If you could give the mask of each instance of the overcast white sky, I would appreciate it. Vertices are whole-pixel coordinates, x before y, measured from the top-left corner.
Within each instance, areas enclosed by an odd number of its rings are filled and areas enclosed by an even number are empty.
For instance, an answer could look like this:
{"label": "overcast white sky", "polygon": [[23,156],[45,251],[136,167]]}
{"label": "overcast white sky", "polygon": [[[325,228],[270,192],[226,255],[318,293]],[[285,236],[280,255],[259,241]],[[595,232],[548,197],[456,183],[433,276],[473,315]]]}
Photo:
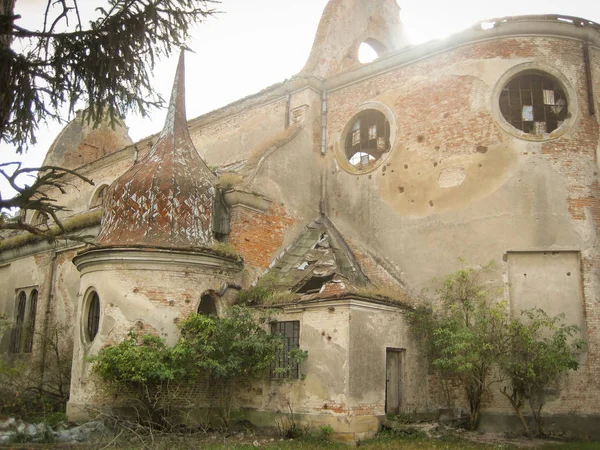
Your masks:
{"label": "overcast white sky", "polygon": [[[186,54],[187,100],[188,118],[192,118],[222,106],[294,75],[301,69],[308,56],[321,14],[328,0],[223,0],[217,8],[224,12],[216,18],[210,18],[194,32],[194,38],[188,45],[196,52]],[[397,0],[401,7],[401,17],[410,40],[414,44],[443,37],[466,28],[481,20],[510,15],[537,14],[562,14],[582,17],[600,23],[600,0],[451,0]],[[29,166],[40,165],[48,148],[63,126],[59,124],[52,124],[46,129],[43,124],[38,134],[38,144],[22,157],[15,155],[14,149],[4,146],[0,149],[0,161],[22,160]],[[126,117],[130,135],[134,141],[161,130],[165,115],[165,110],[155,110],[150,118]],[[163,97],[168,97],[175,68],[175,57],[168,61],[164,61],[155,69],[156,87]],[[18,12],[28,21],[41,16],[46,0],[17,0]],[[98,5],[99,1],[79,0],[87,6]]]}

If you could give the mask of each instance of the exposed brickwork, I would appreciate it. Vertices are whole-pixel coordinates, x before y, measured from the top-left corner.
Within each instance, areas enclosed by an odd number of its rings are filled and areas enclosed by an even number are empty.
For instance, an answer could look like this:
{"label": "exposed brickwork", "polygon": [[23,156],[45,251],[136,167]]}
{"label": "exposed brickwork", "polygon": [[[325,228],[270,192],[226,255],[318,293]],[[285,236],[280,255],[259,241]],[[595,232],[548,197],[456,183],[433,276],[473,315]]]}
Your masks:
{"label": "exposed brickwork", "polygon": [[[477,153],[478,149],[501,143],[512,145],[510,138],[501,129],[491,112],[492,85],[475,76],[461,74],[464,66],[478,60],[495,59],[519,59],[554,68],[563,73],[576,93],[578,106],[577,119],[567,133],[555,140],[533,144],[532,151],[522,155],[533,155],[541,153],[563,180],[568,192],[567,205],[573,221],[573,228],[583,236],[589,232],[590,221],[596,235],[600,235],[600,190],[596,157],[599,131],[597,118],[589,115],[582,45],[580,41],[538,37],[528,37],[487,41],[466,45],[396,69],[329,93],[328,98],[328,145],[332,145],[362,103],[375,100],[392,107],[398,126],[396,146],[436,162],[452,157]],[[584,298],[583,309],[587,324],[586,335],[589,345],[585,366],[570,374],[561,391],[560,398],[549,402],[546,407],[547,413],[594,412],[600,397],[600,325],[599,288],[597,278],[600,256],[598,245],[581,249]],[[381,272],[362,252],[355,250],[355,254],[365,273],[375,281]],[[486,407],[509,411],[509,405],[499,393],[492,393],[484,402]],[[443,398],[439,381],[433,377],[429,384],[431,405],[439,405]],[[591,49],[592,68],[596,92],[600,92],[600,67],[597,50]],[[452,386],[451,395],[460,403],[464,396],[457,386]],[[384,278],[378,281],[386,285],[389,281]]]}
{"label": "exposed brickwork", "polygon": [[267,268],[282,245],[285,232],[294,222],[293,218],[287,213],[283,206],[272,204],[269,210],[264,212],[238,206],[231,209],[231,231],[229,237],[229,241],[243,257],[246,264],[260,268]]}

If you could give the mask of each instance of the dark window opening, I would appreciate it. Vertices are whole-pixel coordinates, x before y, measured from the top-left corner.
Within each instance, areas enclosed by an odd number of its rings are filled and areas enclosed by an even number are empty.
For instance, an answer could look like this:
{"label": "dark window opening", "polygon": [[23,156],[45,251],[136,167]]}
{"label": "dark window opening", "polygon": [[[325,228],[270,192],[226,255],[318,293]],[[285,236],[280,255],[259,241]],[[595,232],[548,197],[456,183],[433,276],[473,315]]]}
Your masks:
{"label": "dark window opening", "polygon": [[104,185],[106,186],[102,186],[99,190],[97,190],[94,198],[91,205],[91,208],[102,206],[105,197],[108,190],[108,186]]}
{"label": "dark window opening", "polygon": [[34,217],[32,221],[32,225],[37,227],[48,226],[49,216],[46,212],[39,211]]}
{"label": "dark window opening", "polygon": [[214,299],[213,295],[209,294],[206,294],[201,297],[200,303],[198,307],[197,313],[203,315],[217,315],[216,305]]}
{"label": "dark window opening", "polygon": [[97,334],[99,328],[100,312],[100,306],[99,297],[97,293],[93,292],[89,301],[88,307],[87,318],[87,324],[86,329],[88,341],[93,341]]}
{"label": "dark window opening", "polygon": [[500,95],[499,102],[500,110],[506,121],[514,127],[528,134],[539,135],[550,133],[560,127],[568,115],[567,97],[558,82],[548,76],[538,73],[525,73],[514,78],[506,84]]}
{"label": "dark window opening", "polygon": [[25,292],[21,291],[18,296],[17,302],[16,307],[17,305],[15,324],[12,331],[11,342],[11,353],[17,354],[21,352],[21,345],[23,330],[23,326],[25,317],[26,305],[26,296]]}
{"label": "dark window opening", "polygon": [[389,122],[383,113],[377,110],[370,109],[363,111],[355,117],[351,127],[346,136],[345,141],[345,149],[346,157],[352,166],[360,170],[367,169],[380,159],[383,154],[390,150],[390,126]]}
{"label": "dark window opening", "polygon": [[29,305],[29,314],[26,333],[25,340],[24,353],[32,353],[35,328],[35,324],[37,311],[38,291],[34,289],[30,294]]}
{"label": "dark window opening", "polygon": [[308,294],[319,293],[323,285],[330,281],[334,278],[335,274],[330,274],[332,275],[322,276],[323,277],[315,276],[311,277],[309,280],[296,290],[297,293]]}
{"label": "dark window opening", "polygon": [[[271,377],[279,379],[286,378],[299,378],[299,364],[290,362],[289,356],[289,352],[294,349],[299,348],[299,337],[300,321],[282,321],[282,322],[271,323],[271,333],[274,335],[281,335],[284,339],[284,345],[282,350],[277,357],[276,361],[271,365]],[[291,366],[291,371],[282,372],[276,369],[286,369]]]}

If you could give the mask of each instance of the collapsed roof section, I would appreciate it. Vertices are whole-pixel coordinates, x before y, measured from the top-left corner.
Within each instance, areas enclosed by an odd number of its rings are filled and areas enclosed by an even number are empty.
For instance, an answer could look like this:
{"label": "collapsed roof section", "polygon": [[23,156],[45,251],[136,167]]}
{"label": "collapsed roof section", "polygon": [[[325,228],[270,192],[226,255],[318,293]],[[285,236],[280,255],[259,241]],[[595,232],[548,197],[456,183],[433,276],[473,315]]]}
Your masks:
{"label": "collapsed roof section", "polygon": [[293,244],[273,263],[269,273],[276,281],[275,288],[281,290],[288,290],[301,294],[309,294],[318,293],[327,282],[334,281],[339,281],[341,277],[356,286],[363,286],[368,283],[368,279],[361,269],[351,250],[333,224],[325,215],[321,216],[307,226],[303,232]]}

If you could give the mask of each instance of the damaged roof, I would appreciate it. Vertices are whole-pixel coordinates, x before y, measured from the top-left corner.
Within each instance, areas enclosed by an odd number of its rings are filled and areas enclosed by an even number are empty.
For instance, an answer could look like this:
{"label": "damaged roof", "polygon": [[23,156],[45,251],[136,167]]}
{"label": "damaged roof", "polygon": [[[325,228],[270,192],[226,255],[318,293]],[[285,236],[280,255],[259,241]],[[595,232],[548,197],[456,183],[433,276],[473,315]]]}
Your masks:
{"label": "damaged roof", "polygon": [[350,248],[332,223],[325,215],[321,216],[308,225],[293,244],[272,264],[269,274],[278,281],[274,287],[300,293],[310,293],[320,288],[326,283],[341,277],[347,279],[351,285],[362,286],[368,284],[368,279],[361,269]]}
{"label": "damaged roof", "polygon": [[175,78],[167,116],[163,130],[157,141],[147,155],[112,184],[105,198],[101,229],[96,242],[102,246],[129,245],[179,247],[209,247],[212,243],[212,219],[215,196],[215,177],[195,149],[189,134],[185,111],[184,55],[182,50]]}

